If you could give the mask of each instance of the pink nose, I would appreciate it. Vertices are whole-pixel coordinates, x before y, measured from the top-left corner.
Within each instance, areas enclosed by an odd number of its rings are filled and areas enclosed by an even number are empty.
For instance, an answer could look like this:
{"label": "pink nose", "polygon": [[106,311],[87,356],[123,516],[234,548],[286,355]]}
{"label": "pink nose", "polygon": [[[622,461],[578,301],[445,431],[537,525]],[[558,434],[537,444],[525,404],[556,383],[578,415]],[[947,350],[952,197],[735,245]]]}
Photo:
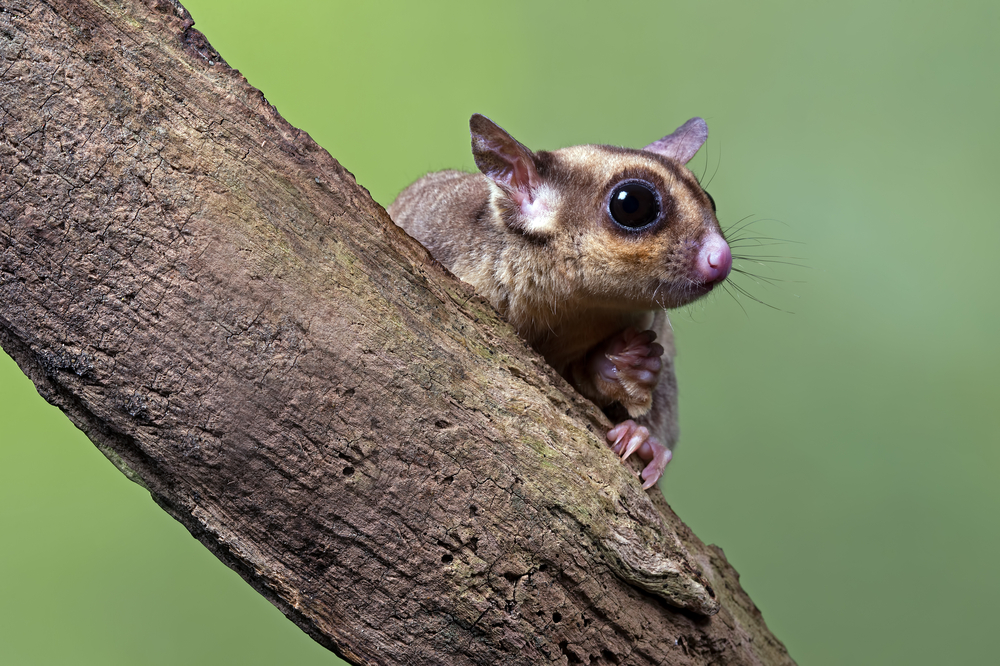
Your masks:
{"label": "pink nose", "polygon": [[694,266],[694,277],[697,281],[707,284],[720,282],[726,278],[732,269],[732,256],[730,248],[725,240],[720,234],[713,232],[704,239]]}

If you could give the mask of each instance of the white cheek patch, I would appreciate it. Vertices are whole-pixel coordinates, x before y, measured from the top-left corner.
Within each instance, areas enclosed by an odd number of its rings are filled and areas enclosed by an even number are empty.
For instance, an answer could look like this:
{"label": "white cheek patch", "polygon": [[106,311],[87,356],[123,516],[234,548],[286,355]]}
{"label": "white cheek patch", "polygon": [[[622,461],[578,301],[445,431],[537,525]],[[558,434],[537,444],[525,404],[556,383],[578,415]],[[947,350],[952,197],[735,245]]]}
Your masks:
{"label": "white cheek patch", "polygon": [[500,213],[501,209],[509,206],[512,200],[516,207],[516,219],[512,225],[525,233],[538,234],[550,233],[556,229],[556,214],[559,202],[559,194],[554,188],[544,183],[531,192],[531,197],[524,197],[518,206],[516,199],[491,181],[491,208],[496,220],[503,219]]}
{"label": "white cheek patch", "polygon": [[555,229],[556,212],[558,208],[558,193],[547,184],[543,184],[533,192],[532,200],[523,202],[520,207],[522,227],[527,233],[542,233]]}

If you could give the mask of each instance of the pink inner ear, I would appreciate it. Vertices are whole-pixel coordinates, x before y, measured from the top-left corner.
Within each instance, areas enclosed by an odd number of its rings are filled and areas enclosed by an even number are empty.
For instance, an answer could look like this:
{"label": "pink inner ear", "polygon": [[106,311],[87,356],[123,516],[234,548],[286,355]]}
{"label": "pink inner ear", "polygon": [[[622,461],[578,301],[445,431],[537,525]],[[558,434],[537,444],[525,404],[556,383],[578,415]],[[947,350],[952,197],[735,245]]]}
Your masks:
{"label": "pink inner ear", "polygon": [[708,130],[706,122],[700,116],[690,119],[672,133],[646,146],[643,150],[656,153],[685,164],[695,155],[708,138]]}
{"label": "pink inner ear", "polygon": [[511,164],[511,173],[509,194],[519,206],[530,203],[534,200],[534,193],[540,185],[540,179],[532,161],[529,160],[527,164],[522,160],[518,160]]}
{"label": "pink inner ear", "polygon": [[533,201],[535,192],[542,182],[535,167],[533,153],[504,130],[484,116],[475,113],[470,120],[473,153],[478,168],[506,192],[520,206]]}

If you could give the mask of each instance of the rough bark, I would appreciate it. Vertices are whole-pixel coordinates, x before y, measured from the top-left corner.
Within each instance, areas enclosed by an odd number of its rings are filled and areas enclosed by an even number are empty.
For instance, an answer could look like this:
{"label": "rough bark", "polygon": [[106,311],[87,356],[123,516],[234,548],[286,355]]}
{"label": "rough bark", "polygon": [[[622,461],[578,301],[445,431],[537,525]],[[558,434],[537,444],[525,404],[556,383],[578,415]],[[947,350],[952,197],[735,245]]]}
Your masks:
{"label": "rough bark", "polygon": [[289,124],[212,49],[181,6],[169,0],[5,2],[0,17],[0,342],[52,403],[64,410],[112,462],[219,557],[318,641],[353,663],[503,664],[572,663],[687,664],[791,664],[718,548],[703,545],[671,511],[656,488],[647,494],[602,442],[607,420],[545,365],[484,302],[430,260],[331,156]]}

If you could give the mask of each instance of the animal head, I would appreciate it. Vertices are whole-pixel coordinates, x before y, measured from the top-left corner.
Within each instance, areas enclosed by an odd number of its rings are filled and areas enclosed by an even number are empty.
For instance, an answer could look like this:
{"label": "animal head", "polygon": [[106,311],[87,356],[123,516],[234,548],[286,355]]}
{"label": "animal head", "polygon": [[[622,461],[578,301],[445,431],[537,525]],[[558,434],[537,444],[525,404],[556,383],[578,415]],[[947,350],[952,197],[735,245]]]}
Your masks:
{"label": "animal head", "polygon": [[685,166],[707,139],[707,124],[700,118],[692,118],[672,133],[639,150],[599,145],[581,145],[553,151],[533,152],[485,116],[477,114],[470,119],[473,152],[477,166],[490,181],[492,219],[504,227],[504,233],[520,238],[524,247],[530,247],[532,268],[547,267],[551,275],[531,277],[556,297],[576,300],[596,307],[630,309],[651,309],[679,307],[704,295],[728,276],[733,261],[716,216],[714,201]]}

